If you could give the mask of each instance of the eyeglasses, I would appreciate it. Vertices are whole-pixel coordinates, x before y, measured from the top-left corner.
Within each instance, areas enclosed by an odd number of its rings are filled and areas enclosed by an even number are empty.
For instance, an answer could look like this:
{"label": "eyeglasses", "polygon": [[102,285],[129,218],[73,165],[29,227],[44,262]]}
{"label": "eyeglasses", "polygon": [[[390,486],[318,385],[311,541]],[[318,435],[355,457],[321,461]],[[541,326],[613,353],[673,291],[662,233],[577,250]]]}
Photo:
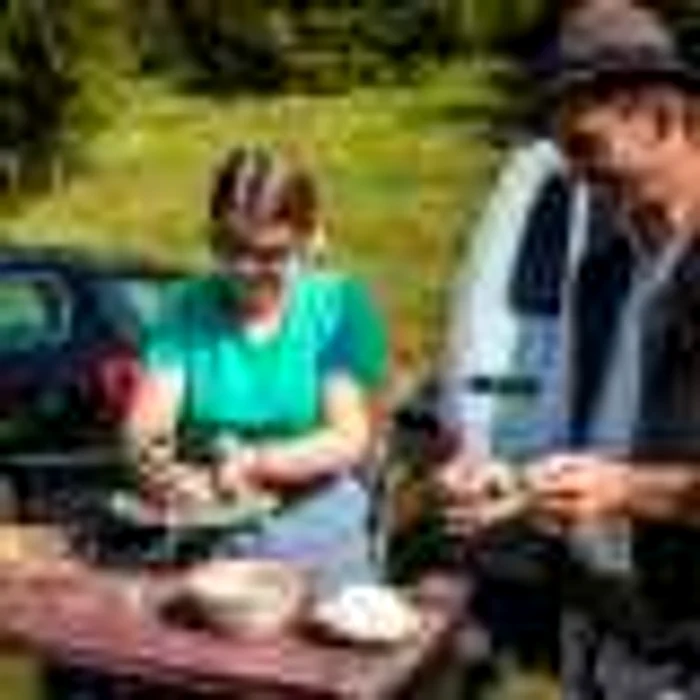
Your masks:
{"label": "eyeglasses", "polygon": [[231,238],[217,241],[216,251],[219,255],[232,262],[251,261],[264,266],[277,266],[285,263],[294,251],[294,246],[287,244],[278,244],[270,245],[253,243]]}

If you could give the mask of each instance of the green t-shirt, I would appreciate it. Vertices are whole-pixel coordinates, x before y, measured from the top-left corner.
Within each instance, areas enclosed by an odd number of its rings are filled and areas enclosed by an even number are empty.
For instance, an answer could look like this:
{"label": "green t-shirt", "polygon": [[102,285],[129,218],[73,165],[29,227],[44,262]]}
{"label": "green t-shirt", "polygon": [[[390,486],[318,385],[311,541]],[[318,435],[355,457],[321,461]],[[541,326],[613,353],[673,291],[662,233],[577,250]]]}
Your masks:
{"label": "green t-shirt", "polygon": [[291,281],[282,322],[278,330],[269,337],[256,339],[239,327],[224,307],[222,282],[215,279],[187,282],[175,295],[164,318],[143,339],[142,358],[146,368],[153,371],[174,369],[182,373],[185,388],[180,413],[180,429],[186,432],[228,432],[247,438],[301,435],[317,427],[322,419],[322,391],[324,379],[338,370],[350,374],[368,391],[378,390],[386,378],[387,348],[385,328],[364,286],[349,277],[326,271],[302,270]]}

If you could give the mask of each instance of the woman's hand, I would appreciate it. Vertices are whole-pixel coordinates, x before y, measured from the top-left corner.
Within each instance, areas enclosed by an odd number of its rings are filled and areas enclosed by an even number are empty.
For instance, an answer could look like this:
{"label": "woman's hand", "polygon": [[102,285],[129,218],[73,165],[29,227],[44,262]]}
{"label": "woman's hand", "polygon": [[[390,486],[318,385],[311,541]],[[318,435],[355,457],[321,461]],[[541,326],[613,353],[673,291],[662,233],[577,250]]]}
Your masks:
{"label": "woman's hand", "polygon": [[155,504],[166,506],[198,497],[203,497],[206,492],[205,479],[193,469],[176,461],[176,439],[178,408],[182,400],[184,388],[184,376],[178,368],[156,372],[144,373],[137,384],[131,405],[123,427],[123,439],[131,460],[135,466],[139,491],[144,498]]}
{"label": "woman's hand", "polygon": [[140,489],[143,496],[152,503],[164,507],[183,507],[209,504],[214,500],[215,494],[209,475],[193,466],[175,462],[169,464],[154,466],[145,466],[140,469]]}
{"label": "woman's hand", "polygon": [[324,424],[305,435],[279,440],[272,439],[254,445],[235,446],[223,461],[218,473],[219,490],[234,491],[239,488],[280,491],[302,487],[336,475],[347,473],[358,467],[366,456],[371,442],[371,429],[367,406],[362,390],[352,378],[343,374],[337,374],[325,380],[323,398]]}
{"label": "woman's hand", "polygon": [[225,457],[221,464],[217,467],[214,480],[216,492],[224,497],[237,497],[255,490],[260,480],[259,469],[259,451],[249,446],[239,446]]}

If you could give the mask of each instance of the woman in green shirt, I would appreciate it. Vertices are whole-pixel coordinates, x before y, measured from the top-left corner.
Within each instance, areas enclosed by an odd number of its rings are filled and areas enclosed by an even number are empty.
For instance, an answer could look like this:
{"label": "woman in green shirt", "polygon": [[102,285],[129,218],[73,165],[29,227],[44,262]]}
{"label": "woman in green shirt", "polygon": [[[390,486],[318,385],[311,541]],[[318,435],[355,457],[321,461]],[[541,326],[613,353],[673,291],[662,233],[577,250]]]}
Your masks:
{"label": "woman in green shirt", "polygon": [[[136,451],[138,491],[147,499],[176,508],[212,502],[253,488],[279,494],[286,507],[246,537],[225,526],[212,535],[203,556],[243,555],[280,558],[310,568],[319,592],[329,592],[344,584],[375,579],[368,531],[369,501],[357,475],[372,445],[372,405],[382,388],[386,364],[385,330],[363,286],[345,275],[314,267],[307,254],[319,223],[315,183],[307,173],[263,150],[243,148],[232,151],[216,174],[211,200],[211,245],[218,271],[213,277],[185,283],[170,302],[164,319],[143,338],[142,357],[145,371],[127,421],[127,436]],[[46,698],[60,700],[114,697],[110,678],[76,668],[54,666],[46,671]],[[218,446],[219,457],[211,466],[179,458],[178,439],[194,436]],[[169,553],[146,548],[136,558],[167,558]]]}
{"label": "woman in green shirt", "polygon": [[[146,337],[143,349],[145,373],[127,425],[134,444],[139,445],[139,479],[142,492],[151,498],[185,503],[257,489],[275,492],[287,506],[252,536],[224,535],[212,542],[212,555],[240,554],[281,558],[309,566],[320,590],[329,591],[346,582],[374,579],[368,536],[368,498],[357,475],[369,453],[373,437],[371,406],[381,388],[386,368],[386,346],[383,326],[363,286],[345,275],[314,267],[302,256],[319,221],[315,185],[308,173],[264,149],[242,148],[232,151],[216,174],[210,205],[211,245],[218,272],[209,278],[183,285],[163,323]],[[168,466],[149,467],[148,452],[174,435],[196,436],[218,446],[219,458],[208,468],[174,459]]]}

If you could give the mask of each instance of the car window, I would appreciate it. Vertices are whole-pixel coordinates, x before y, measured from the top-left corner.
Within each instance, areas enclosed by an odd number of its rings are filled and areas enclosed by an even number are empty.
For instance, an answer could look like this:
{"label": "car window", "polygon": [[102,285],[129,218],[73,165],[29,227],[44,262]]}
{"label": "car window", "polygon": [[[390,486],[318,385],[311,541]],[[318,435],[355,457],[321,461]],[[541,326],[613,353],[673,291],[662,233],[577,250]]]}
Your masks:
{"label": "car window", "polygon": [[158,316],[159,308],[159,295],[158,286],[152,282],[137,279],[125,278],[116,282],[121,294],[129,309],[140,325],[150,323]]}
{"label": "car window", "polygon": [[48,274],[18,274],[0,277],[0,353],[27,351],[44,346],[60,344],[66,338],[70,331],[72,307],[68,291],[58,277]]}
{"label": "car window", "polygon": [[141,330],[151,327],[162,319],[164,312],[164,305],[177,281],[173,278],[141,277],[118,277],[111,282],[115,287],[122,302],[126,305],[128,312],[136,326]]}
{"label": "car window", "polygon": [[509,287],[509,299],[512,306],[519,314],[553,317],[558,315],[561,305],[561,288],[567,262],[567,248],[572,198],[569,187],[563,177],[554,176],[545,184],[530,213],[513,269]]}

